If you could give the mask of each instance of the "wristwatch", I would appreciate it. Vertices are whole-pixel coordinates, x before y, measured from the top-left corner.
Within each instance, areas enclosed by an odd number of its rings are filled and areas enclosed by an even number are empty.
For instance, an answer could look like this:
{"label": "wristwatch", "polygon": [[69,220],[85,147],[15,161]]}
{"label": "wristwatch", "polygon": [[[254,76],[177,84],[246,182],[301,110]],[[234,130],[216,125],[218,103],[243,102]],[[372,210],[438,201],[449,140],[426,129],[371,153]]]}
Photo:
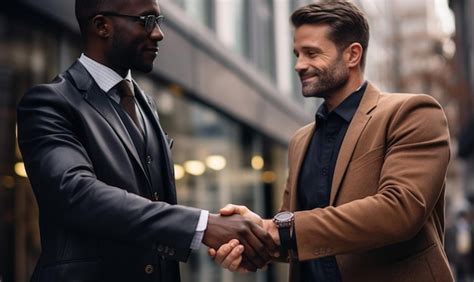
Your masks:
{"label": "wristwatch", "polygon": [[288,211],[284,211],[279,213],[274,216],[273,220],[278,228],[280,240],[280,250],[283,256],[289,256],[288,251],[293,248],[291,243],[294,219],[294,214]]}

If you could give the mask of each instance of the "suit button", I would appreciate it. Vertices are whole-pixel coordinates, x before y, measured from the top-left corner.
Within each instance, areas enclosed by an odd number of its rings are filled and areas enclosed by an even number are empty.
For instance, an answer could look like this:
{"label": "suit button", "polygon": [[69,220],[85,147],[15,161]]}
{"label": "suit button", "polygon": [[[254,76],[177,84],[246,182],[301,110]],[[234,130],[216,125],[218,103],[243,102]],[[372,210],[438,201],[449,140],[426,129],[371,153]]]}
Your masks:
{"label": "suit button", "polygon": [[170,248],[169,251],[169,256],[174,256],[175,254],[175,250],[172,248]]}
{"label": "suit button", "polygon": [[154,200],[157,201],[159,200],[159,197],[158,192],[154,192],[153,195]]}
{"label": "suit button", "polygon": [[147,164],[151,164],[152,162],[152,158],[149,154],[148,156],[147,154],[146,159]]}
{"label": "suit button", "polygon": [[145,268],[145,273],[148,274],[152,274],[154,271],[154,269],[152,265],[146,265]]}

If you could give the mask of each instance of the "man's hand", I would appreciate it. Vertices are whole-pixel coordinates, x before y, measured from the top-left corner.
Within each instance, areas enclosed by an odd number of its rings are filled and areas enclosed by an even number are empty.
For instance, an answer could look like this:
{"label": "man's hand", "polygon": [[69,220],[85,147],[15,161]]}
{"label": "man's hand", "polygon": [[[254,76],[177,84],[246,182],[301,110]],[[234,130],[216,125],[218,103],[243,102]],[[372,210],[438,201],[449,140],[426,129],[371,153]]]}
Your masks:
{"label": "man's hand", "polygon": [[211,256],[217,264],[226,269],[232,272],[247,273],[248,270],[241,266],[243,251],[244,253],[244,246],[239,244],[239,240],[234,239],[227,243],[221,246],[217,252],[214,248],[209,248],[208,252],[210,257]]}
{"label": "man's hand", "polygon": [[[219,211],[222,216],[227,216],[235,214],[238,214],[259,225],[270,234],[275,243],[279,246],[280,244],[280,240],[278,230],[276,224],[270,219],[264,220],[257,214],[248,209],[246,206],[229,204],[223,208]],[[277,252],[275,252],[274,256],[278,256],[280,254]]]}
{"label": "man's hand", "polygon": [[236,214],[225,216],[210,214],[209,216],[207,229],[204,234],[203,243],[209,247],[215,249],[217,249],[228,242],[232,239],[238,239],[244,248],[243,253],[242,266],[251,271],[256,271],[256,269],[264,266],[271,258],[271,254],[277,253],[277,246],[270,235],[260,226],[248,219]]}
{"label": "man's hand", "polygon": [[238,214],[257,224],[262,227],[263,227],[263,221],[261,217],[257,214],[248,209],[246,206],[230,204],[227,204],[226,206],[219,211],[222,216],[229,216],[234,214]]}
{"label": "man's hand", "polygon": [[[209,250],[209,255],[214,258],[215,262],[224,268],[228,269],[233,272],[238,272],[243,273],[247,272],[246,265],[241,265],[242,259],[242,253],[244,249],[244,246],[238,244],[238,241],[233,240],[228,243],[221,246],[217,251],[211,247]],[[248,207],[228,204],[227,206],[220,210],[221,215],[230,216],[228,215],[237,214],[241,215],[264,228],[270,235],[273,241],[279,243],[279,238],[278,231],[275,224],[272,220],[262,220],[262,218],[248,209]],[[279,255],[278,251],[272,253],[273,257],[278,257]]]}

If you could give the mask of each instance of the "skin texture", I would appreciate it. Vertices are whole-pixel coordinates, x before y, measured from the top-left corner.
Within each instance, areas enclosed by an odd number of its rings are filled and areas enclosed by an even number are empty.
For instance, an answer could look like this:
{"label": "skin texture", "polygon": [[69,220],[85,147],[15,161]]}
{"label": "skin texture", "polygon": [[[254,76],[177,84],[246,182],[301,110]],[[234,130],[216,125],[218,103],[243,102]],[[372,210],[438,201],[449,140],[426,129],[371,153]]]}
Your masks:
{"label": "skin texture", "polygon": [[[158,53],[158,43],[165,38],[162,30],[157,26],[149,33],[146,32],[144,26],[141,22],[130,18],[109,16],[105,16],[98,14],[91,19],[86,43],[85,54],[95,60],[109,67],[124,77],[129,69],[145,72],[150,72],[153,68],[153,63]],[[108,12],[113,12],[123,14],[136,16],[145,15],[153,15],[157,16],[161,14],[160,8],[155,0],[135,0],[133,1],[121,1],[112,7],[108,8]],[[134,2],[131,6],[129,2]]]}
{"label": "skin texture", "polygon": [[277,247],[269,233],[264,230],[259,225],[244,217],[238,214],[232,214],[224,216],[210,214],[208,221],[208,225],[204,235],[203,242],[206,245],[212,248],[216,249],[232,240],[232,239],[237,238],[244,248],[244,256],[242,259],[242,264],[248,271],[256,271],[257,268],[262,268],[271,259],[271,255],[277,251]]}
{"label": "skin texture", "polygon": [[[363,49],[359,43],[353,43],[344,48],[336,45],[328,38],[329,26],[322,24],[305,24],[295,29],[294,40],[294,52],[296,59],[295,70],[300,77],[303,96],[324,98],[329,111],[333,110],[363,83],[363,74],[361,66],[361,60]],[[208,253],[217,263],[231,271],[245,272],[245,266],[238,263],[241,259],[240,252],[235,249],[243,246],[229,243],[216,250],[211,248]],[[269,219],[264,220],[244,206],[228,205],[220,211],[222,215],[239,214],[263,227],[271,236],[276,244],[280,245],[277,227],[273,221]]]}
{"label": "skin texture", "polygon": [[295,40],[294,53],[297,59],[295,70],[298,74],[300,78],[302,86],[302,92],[305,97],[315,97],[326,98],[333,93],[337,91],[346,84],[349,76],[349,72],[343,60],[343,55],[335,47],[334,43],[325,37],[328,27],[317,27],[309,26],[303,26],[296,31],[295,36]]}

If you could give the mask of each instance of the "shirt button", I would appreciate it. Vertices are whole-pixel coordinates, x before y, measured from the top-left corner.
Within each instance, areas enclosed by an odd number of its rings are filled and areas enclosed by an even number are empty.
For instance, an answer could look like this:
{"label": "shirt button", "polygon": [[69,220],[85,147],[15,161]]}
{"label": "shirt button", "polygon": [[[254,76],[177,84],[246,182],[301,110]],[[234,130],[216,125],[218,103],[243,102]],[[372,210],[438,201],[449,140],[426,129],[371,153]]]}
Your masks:
{"label": "shirt button", "polygon": [[148,156],[147,154],[146,159],[147,164],[151,164],[152,162],[152,158],[149,154]]}
{"label": "shirt button", "polygon": [[149,264],[145,266],[145,273],[148,274],[152,274],[154,271],[154,267],[151,265]]}

